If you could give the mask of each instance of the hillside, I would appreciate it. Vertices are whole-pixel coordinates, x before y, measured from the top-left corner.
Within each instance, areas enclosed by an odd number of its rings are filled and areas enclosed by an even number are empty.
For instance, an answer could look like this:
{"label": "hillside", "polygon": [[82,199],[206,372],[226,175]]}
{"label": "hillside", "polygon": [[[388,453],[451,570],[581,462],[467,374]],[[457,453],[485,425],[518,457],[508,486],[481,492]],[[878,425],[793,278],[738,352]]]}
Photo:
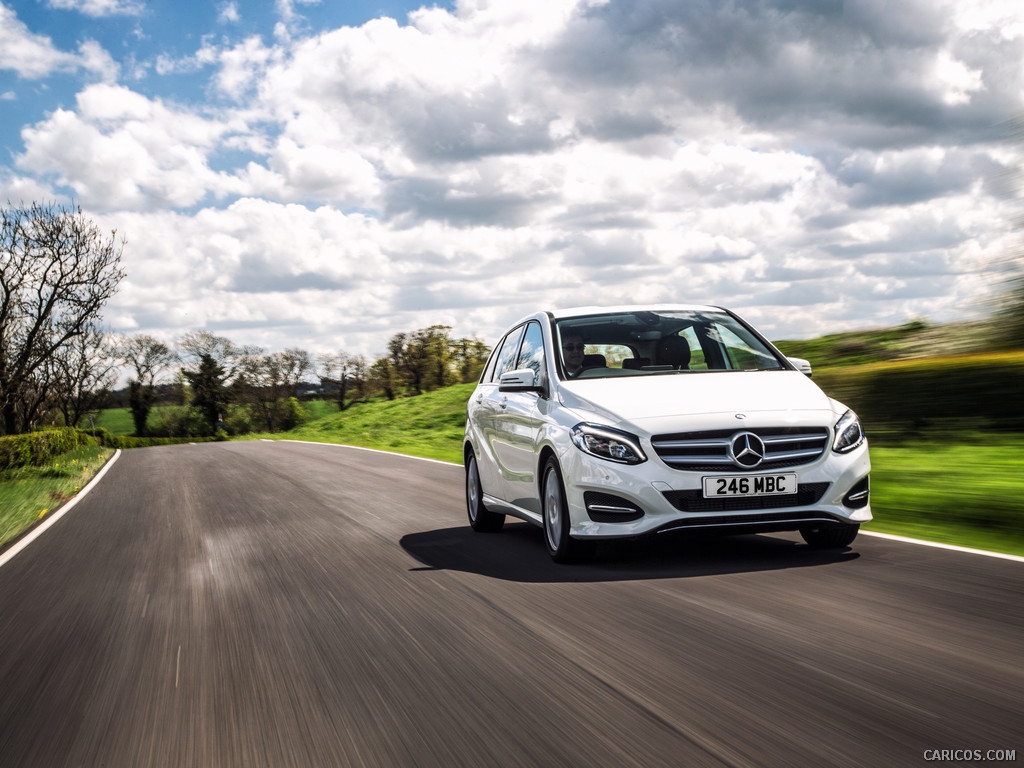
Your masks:
{"label": "hillside", "polygon": [[273,435],[251,435],[246,438],[282,438],[340,443],[389,451],[403,452],[425,457],[461,463],[461,443],[465,423],[466,403],[476,384],[462,384],[447,387],[417,396],[400,398],[392,401],[380,400],[351,406],[344,411],[329,414],[290,431]]}
{"label": "hillside", "polygon": [[981,321],[932,326],[923,321],[914,321],[892,328],[836,333],[809,340],[784,340],[772,342],[785,354],[808,359],[814,368],[846,366],[927,357],[940,357],[990,352],[1001,348],[997,342],[998,323],[992,319]]}

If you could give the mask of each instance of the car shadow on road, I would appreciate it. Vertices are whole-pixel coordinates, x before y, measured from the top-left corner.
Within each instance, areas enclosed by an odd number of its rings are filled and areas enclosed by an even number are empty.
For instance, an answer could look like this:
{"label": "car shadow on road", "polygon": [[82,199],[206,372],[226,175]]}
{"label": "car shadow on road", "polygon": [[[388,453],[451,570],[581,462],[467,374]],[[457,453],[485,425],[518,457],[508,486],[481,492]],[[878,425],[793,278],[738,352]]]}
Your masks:
{"label": "car shadow on road", "polygon": [[592,559],[583,563],[564,565],[553,563],[545,551],[541,529],[526,523],[507,524],[499,534],[474,533],[468,526],[448,528],[407,534],[399,540],[403,548],[424,566],[411,570],[447,570],[474,573],[493,578],[522,582],[594,582],[697,577],[840,564],[856,560],[860,554],[849,548],[838,550],[819,550],[811,548],[789,534],[722,536],[684,534],[666,534],[636,539],[601,543]]}

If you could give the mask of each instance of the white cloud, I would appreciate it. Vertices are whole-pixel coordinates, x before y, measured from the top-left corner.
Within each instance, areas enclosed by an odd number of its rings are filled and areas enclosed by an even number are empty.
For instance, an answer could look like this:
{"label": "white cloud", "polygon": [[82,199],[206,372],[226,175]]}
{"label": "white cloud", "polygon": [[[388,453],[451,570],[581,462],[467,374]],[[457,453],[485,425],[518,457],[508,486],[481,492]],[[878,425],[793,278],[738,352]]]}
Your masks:
{"label": "white cloud", "polygon": [[[388,334],[440,322],[492,339],[502,325],[535,306],[652,301],[705,301],[735,306],[777,336],[803,335],[930,315],[940,320],[971,312],[991,265],[1005,252],[1014,205],[993,181],[1020,157],[994,126],[1024,109],[1024,71],[1005,64],[1024,58],[1024,33],[1008,31],[1005,4],[981,3],[992,13],[962,18],[959,3],[713,3],[460,0],[452,11],[436,7],[413,12],[407,26],[390,19],[312,34],[302,32],[301,8],[282,0],[276,10],[288,33],[272,44],[255,35],[238,40],[206,38],[193,56],[160,59],[157,73],[208,72],[211,97],[205,104],[173,103],[111,84],[84,87],[72,108],[58,109],[22,131],[25,147],[5,185],[52,182],[128,234],[128,280],[110,313],[122,326],[178,334],[192,327],[209,327],[246,343],[379,353]],[[34,48],[41,74],[83,62],[46,64],[53,46],[23,29],[11,38]]]}
{"label": "white cloud", "polygon": [[59,50],[49,37],[32,33],[17,17],[14,11],[0,2],[0,69],[13,70],[20,77],[37,80],[58,72],[85,72],[93,78],[108,82],[114,80],[118,75],[119,67],[112,57],[94,40],[85,40],[79,44],[78,54]]}
{"label": "white cloud", "polygon": [[120,15],[138,15],[143,12],[145,6],[142,0],[47,0],[47,4],[50,8],[62,10],[73,10],[88,16],[97,17]]}
{"label": "white cloud", "polygon": [[237,2],[226,2],[219,6],[218,20],[222,23],[236,23],[241,20],[241,16],[239,12]]}
{"label": "white cloud", "polygon": [[102,209],[118,208],[187,207],[195,204],[208,194],[221,194],[230,188],[230,179],[210,169],[206,156],[229,127],[151,100],[121,86],[95,85],[84,89],[77,97],[78,111],[57,110],[44,121],[22,131],[26,150],[17,160],[17,167],[25,172],[55,176],[61,184],[74,190],[76,197],[90,206]]}

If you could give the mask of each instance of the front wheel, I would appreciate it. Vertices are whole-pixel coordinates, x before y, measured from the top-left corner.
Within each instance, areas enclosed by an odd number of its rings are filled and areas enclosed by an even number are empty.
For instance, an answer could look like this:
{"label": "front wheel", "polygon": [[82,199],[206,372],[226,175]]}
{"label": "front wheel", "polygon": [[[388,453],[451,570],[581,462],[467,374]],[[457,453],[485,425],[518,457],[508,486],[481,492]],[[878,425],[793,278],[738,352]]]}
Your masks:
{"label": "front wheel", "polygon": [[564,563],[580,561],[589,556],[591,549],[590,543],[574,539],[569,535],[570,523],[564,487],[557,461],[552,456],[546,463],[543,475],[542,498],[544,538],[549,554],[555,562]]}
{"label": "front wheel", "polygon": [[478,532],[496,532],[501,530],[505,521],[505,515],[493,512],[487,509],[483,502],[483,494],[477,462],[474,454],[470,453],[466,462],[466,497],[468,517],[471,528]]}
{"label": "front wheel", "polygon": [[842,548],[851,544],[859,533],[859,524],[846,524],[844,525],[824,525],[820,527],[804,528],[800,532],[806,543],[815,548]]}

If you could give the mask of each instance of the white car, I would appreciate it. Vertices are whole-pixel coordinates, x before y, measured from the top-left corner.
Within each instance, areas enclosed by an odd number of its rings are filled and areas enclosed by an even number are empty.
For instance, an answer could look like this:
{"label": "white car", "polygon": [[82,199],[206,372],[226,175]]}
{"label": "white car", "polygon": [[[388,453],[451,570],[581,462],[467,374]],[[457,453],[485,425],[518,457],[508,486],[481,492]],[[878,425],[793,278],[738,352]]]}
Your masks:
{"label": "white car", "polygon": [[583,558],[594,541],[681,530],[733,533],[799,531],[810,546],[843,548],[855,539],[860,523],[870,520],[868,443],[855,413],[823,393],[810,379],[811,369],[806,360],[787,358],[733,312],[713,306],[579,308],[532,314],[517,322],[496,345],[468,404],[464,449],[468,519],[474,531],[499,531],[508,514],[543,527],[549,554],[559,563]]}

